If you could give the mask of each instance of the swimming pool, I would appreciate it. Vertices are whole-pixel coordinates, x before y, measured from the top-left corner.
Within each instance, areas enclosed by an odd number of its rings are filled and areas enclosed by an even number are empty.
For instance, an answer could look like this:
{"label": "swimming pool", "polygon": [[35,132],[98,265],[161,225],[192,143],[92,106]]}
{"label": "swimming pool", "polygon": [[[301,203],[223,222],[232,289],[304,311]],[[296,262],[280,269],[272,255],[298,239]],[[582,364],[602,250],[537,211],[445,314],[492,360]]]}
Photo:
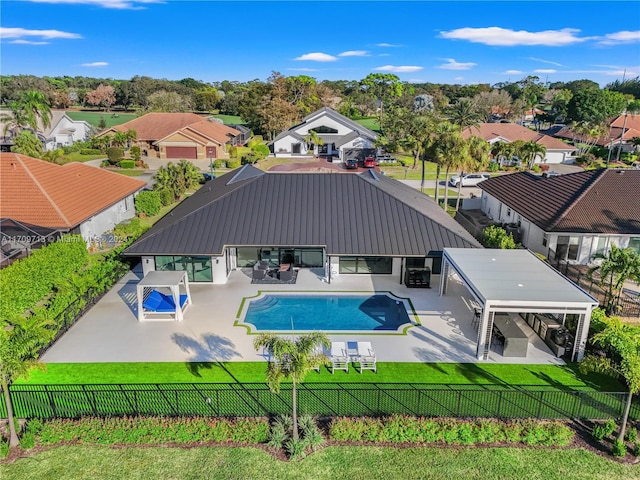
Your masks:
{"label": "swimming pool", "polygon": [[261,298],[250,300],[243,322],[254,326],[257,331],[292,331],[292,327],[297,331],[319,330],[324,331],[352,331],[389,332],[398,331],[400,327],[412,324],[407,309],[408,307],[402,299],[395,298],[385,293],[366,294],[317,295],[305,294],[286,295],[282,294],[264,294]]}

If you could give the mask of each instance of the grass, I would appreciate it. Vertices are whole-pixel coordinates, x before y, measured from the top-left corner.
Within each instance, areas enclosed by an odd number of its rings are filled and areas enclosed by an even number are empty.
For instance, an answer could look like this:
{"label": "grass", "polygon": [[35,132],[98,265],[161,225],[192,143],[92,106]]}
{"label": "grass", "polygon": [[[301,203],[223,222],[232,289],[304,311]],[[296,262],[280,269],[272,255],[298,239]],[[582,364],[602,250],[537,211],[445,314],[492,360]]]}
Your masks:
{"label": "grass", "polygon": [[64,155],[62,163],[79,162],[84,162],[97,159],[106,159],[106,154],[90,155],[83,155],[78,152],[72,152]]}
{"label": "grass", "polygon": [[619,479],[632,480],[640,479],[640,466],[621,464],[580,449],[486,448],[441,448],[427,447],[405,448],[379,447],[328,447],[300,461],[283,462],[257,448],[207,447],[185,449],[168,447],[136,448],[114,448],[94,446],[60,446],[19,460],[12,464],[0,466],[0,476],[5,480],[36,478],[41,480],[126,479],[139,480],[163,478],[254,479],[268,480],[348,478],[352,480],[413,479],[449,480],[453,478],[472,480],[514,479],[543,480],[554,478],[571,479],[615,480]]}
{"label": "grass", "polygon": [[151,227],[159,220],[179,204],[181,202],[174,202],[173,204],[166,206],[162,207],[158,214],[151,217],[145,217],[140,219],[141,226],[146,227]]}
{"label": "grass", "polygon": [[[320,382],[333,383],[420,383],[439,385],[464,385],[482,388],[486,386],[497,386],[508,389],[533,389],[548,388],[569,390],[574,389],[587,389],[607,391],[623,391],[622,386],[608,376],[592,374],[588,376],[579,373],[576,364],[565,366],[543,365],[428,363],[378,362],[378,373],[368,372],[361,374],[338,372],[334,374],[322,368],[320,373],[311,372],[305,379],[306,383]],[[265,362],[188,363],[168,362],[164,363],[48,363],[46,371],[33,371],[28,381],[20,380],[15,383],[44,384],[95,384],[164,383],[265,383]]]}
{"label": "grass", "polygon": [[85,121],[95,127],[99,125],[101,118],[104,118],[107,128],[125,123],[134,119],[137,118],[137,115],[128,113],[116,113],[117,117],[113,117],[114,113],[110,112],[73,111],[66,111],[67,115],[74,120],[81,121]]}
{"label": "grass", "polygon": [[225,125],[234,124],[245,125],[246,123],[241,117],[232,115],[219,114],[215,114],[211,116],[222,120]]}
{"label": "grass", "polygon": [[367,117],[369,118],[356,119],[355,122],[360,124],[366,128],[373,131],[380,131],[380,128],[379,121],[377,117]]}
{"label": "grass", "polygon": [[[381,169],[388,176],[392,178],[401,179],[420,180],[422,177],[422,170],[419,164],[418,168],[414,169],[409,166],[404,167],[402,166],[390,166],[388,167],[382,166]],[[425,179],[430,180],[435,180],[437,164],[430,162],[425,162]],[[444,171],[441,174],[441,179],[444,180]]]}
{"label": "grass", "polygon": [[121,174],[126,176],[133,177],[139,176],[149,172],[147,170],[125,169],[111,169],[108,171],[110,171]]}

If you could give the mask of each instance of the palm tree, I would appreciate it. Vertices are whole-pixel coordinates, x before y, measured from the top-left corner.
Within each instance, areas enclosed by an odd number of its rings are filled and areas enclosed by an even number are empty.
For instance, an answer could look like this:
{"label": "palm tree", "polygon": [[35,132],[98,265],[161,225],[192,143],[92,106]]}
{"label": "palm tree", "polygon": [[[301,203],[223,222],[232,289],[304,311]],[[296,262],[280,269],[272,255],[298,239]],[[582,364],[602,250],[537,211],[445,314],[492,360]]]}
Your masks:
{"label": "palm tree", "polygon": [[310,129],[307,134],[303,139],[307,146],[307,151],[311,150],[315,153],[315,145],[324,145],[323,139],[318,135],[316,131]]}
{"label": "palm tree", "polygon": [[483,118],[482,114],[474,101],[469,98],[464,97],[461,98],[449,108],[451,124],[452,123],[459,126],[463,129],[473,126],[478,126]]}
{"label": "palm tree", "polygon": [[312,332],[303,334],[294,339],[287,339],[268,332],[258,335],[254,341],[255,350],[265,349],[271,354],[274,360],[269,362],[267,369],[267,384],[272,392],[279,393],[281,381],[291,378],[292,384],[293,439],[299,440],[297,416],[297,384],[301,382],[309,372],[319,365],[327,362],[326,356],[319,351],[319,347],[330,348],[330,342],[327,336],[321,332]]}
{"label": "palm tree", "polygon": [[544,159],[546,154],[547,148],[543,145],[533,141],[524,143],[522,150],[524,158],[527,162],[528,168],[532,169],[538,156],[542,159]]}
{"label": "palm tree", "polygon": [[179,174],[183,177],[186,189],[192,189],[197,187],[202,176],[200,170],[193,163],[188,161],[182,158],[177,165],[179,170]]}
{"label": "palm tree", "polygon": [[[482,138],[475,136],[471,136],[466,142],[467,152],[462,158],[463,162],[460,175],[461,179],[464,171],[473,172],[477,172],[486,169],[489,163],[490,145]],[[458,184],[458,188],[455,211],[458,211],[460,202],[461,194],[462,180]]]}
{"label": "palm tree", "polygon": [[52,323],[35,315],[26,319],[21,317],[12,321],[4,320],[0,323],[0,385],[3,391],[10,433],[10,448],[18,447],[19,443],[14,417],[14,411],[9,391],[9,387],[13,381],[21,377],[27,377],[33,367],[43,367],[37,360],[37,351],[40,346],[47,343],[53,336],[53,330],[46,328]]}
{"label": "palm tree", "polygon": [[[445,121],[438,124],[435,130],[435,136],[430,146],[430,152],[432,156],[438,164],[440,168],[445,167],[445,201],[444,208],[447,209],[448,195],[448,190],[447,186],[449,179],[449,174],[451,169],[458,169],[465,154],[465,142],[461,134],[460,127],[449,122]],[[438,194],[439,172],[437,172],[436,179],[436,186],[435,199],[438,203]]]}
{"label": "palm tree", "polygon": [[600,277],[600,282],[606,285],[607,291],[605,298],[606,309],[609,314],[614,314],[620,299],[621,292],[625,281],[630,280],[640,283],[640,256],[631,248],[622,248],[612,245],[610,250],[606,253],[599,252],[591,257],[595,260],[601,260],[601,263],[591,268],[587,272],[587,277],[592,281],[594,273],[598,272]]}
{"label": "palm tree", "polygon": [[34,91],[28,91],[23,93],[22,97],[19,100],[25,113],[27,123],[34,131],[38,131],[38,119],[40,119],[43,127],[46,128],[50,126],[51,116],[50,104],[46,96],[42,92]]}
{"label": "palm tree", "polygon": [[515,153],[515,150],[513,144],[509,142],[498,141],[491,145],[491,153],[500,166],[504,160],[510,161]]}

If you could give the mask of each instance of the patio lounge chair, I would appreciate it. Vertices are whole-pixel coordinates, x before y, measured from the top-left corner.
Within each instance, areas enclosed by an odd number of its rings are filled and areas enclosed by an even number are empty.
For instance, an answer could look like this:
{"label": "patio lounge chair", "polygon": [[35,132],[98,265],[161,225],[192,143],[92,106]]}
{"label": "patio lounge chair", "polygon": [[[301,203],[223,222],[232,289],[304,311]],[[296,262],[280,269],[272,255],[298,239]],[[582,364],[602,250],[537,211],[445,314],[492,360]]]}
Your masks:
{"label": "patio lounge chair", "polygon": [[346,342],[331,342],[331,348],[330,355],[332,370],[332,374],[337,370],[343,370],[348,372],[349,362],[349,358],[347,354]]}
{"label": "patio lounge chair", "polygon": [[370,342],[357,342],[358,356],[356,361],[360,366],[360,374],[364,369],[372,370],[377,373],[376,358],[375,352],[372,347]]}
{"label": "patio lounge chair", "polygon": [[293,269],[291,265],[290,264],[286,266],[281,266],[278,275],[279,280],[284,281],[290,281],[292,278],[293,273]]}
{"label": "patio lounge chair", "polygon": [[265,278],[268,272],[268,264],[265,262],[258,261],[254,266],[252,270],[252,279],[257,280],[261,280]]}

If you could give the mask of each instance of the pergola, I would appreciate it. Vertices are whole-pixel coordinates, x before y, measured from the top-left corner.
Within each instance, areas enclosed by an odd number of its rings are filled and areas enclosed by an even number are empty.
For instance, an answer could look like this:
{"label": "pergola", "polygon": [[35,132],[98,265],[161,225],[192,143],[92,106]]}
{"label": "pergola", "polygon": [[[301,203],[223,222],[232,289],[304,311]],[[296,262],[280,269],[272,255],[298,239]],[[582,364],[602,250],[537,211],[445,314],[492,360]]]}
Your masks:
{"label": "pergola", "polygon": [[[174,320],[179,321],[183,320],[183,314],[187,307],[192,303],[190,293],[187,272],[181,271],[150,271],[137,285],[138,315],[138,321],[158,319],[154,316],[161,315],[172,316]],[[156,289],[161,288],[169,289],[170,294],[164,294]]]}
{"label": "pergola", "polygon": [[440,295],[446,295],[449,278],[453,269],[482,308],[477,341],[477,357],[480,361],[488,359],[493,331],[495,313],[525,313],[552,314],[559,317],[563,325],[568,314],[578,315],[577,327],[571,356],[572,360],[581,360],[584,355],[592,310],[598,307],[598,301],[528,250],[473,249],[453,248],[445,248],[443,254],[443,264],[440,285]]}

